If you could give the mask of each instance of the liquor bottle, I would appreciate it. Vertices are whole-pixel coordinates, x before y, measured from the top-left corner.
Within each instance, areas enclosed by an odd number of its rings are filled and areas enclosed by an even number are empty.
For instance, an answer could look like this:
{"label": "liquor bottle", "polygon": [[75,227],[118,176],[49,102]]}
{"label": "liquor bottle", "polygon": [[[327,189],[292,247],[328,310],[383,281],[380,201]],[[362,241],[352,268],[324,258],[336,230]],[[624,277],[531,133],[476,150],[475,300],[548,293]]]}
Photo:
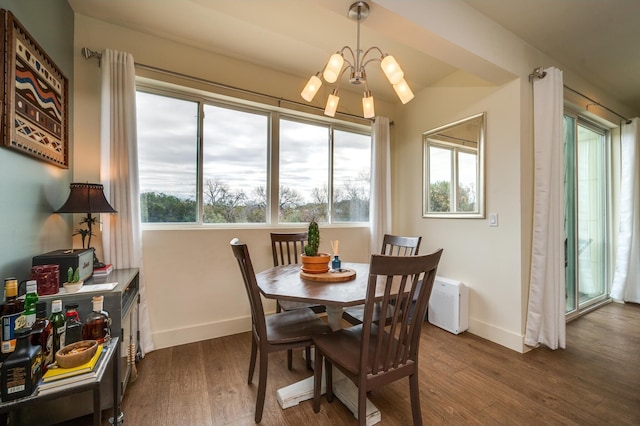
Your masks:
{"label": "liquor bottle", "polygon": [[25,327],[24,309],[24,305],[22,300],[17,299],[17,288],[18,286],[16,278],[7,278],[5,281],[5,303],[0,306],[1,339],[0,346],[0,360],[4,361],[15,349],[16,343],[15,330]]}
{"label": "liquor bottle", "polygon": [[31,342],[32,345],[40,345],[42,349],[43,355],[42,372],[43,374],[47,371],[47,366],[53,362],[55,353],[54,350],[54,338],[53,325],[46,315],[47,309],[46,302],[42,301],[37,303],[36,320],[32,327]]}
{"label": "liquor bottle", "polygon": [[70,305],[65,305],[66,311],[65,315],[66,319],[65,332],[65,340],[64,344],[68,345],[82,340],[82,323],[77,312],[78,304],[68,304]]}
{"label": "liquor bottle", "polygon": [[85,340],[95,340],[99,343],[104,343],[109,341],[110,337],[110,333],[111,319],[106,311],[103,310],[103,304],[104,296],[96,296],[92,298],[93,311],[88,314],[84,322],[82,337]]}
{"label": "liquor bottle", "polygon": [[37,286],[37,281],[33,280],[26,281],[26,292],[24,302],[25,317],[26,323],[26,327],[32,327],[36,320],[36,305],[38,301]]}
{"label": "liquor bottle", "polygon": [[57,351],[65,346],[66,328],[66,321],[65,316],[62,312],[62,300],[52,300],[52,313],[50,317],[51,322],[53,327],[53,352],[54,358]]}
{"label": "liquor bottle", "polygon": [[31,328],[21,328],[15,331],[15,335],[17,342],[14,351],[7,357],[2,366],[1,393],[2,401],[8,401],[24,397],[31,395],[36,388],[42,376],[41,363],[42,365],[42,351],[40,345],[32,346],[30,340]]}

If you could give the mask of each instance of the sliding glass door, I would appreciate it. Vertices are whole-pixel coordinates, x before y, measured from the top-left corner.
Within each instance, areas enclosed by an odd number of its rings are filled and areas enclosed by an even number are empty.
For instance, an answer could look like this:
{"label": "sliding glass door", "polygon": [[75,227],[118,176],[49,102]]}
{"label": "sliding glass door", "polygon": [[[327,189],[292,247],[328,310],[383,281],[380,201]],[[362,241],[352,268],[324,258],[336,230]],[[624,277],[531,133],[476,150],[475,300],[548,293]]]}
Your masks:
{"label": "sliding glass door", "polygon": [[568,314],[579,312],[607,299],[609,293],[608,266],[609,236],[608,221],[609,189],[608,176],[609,168],[608,131],[578,117],[566,114],[564,118],[565,142],[565,191],[566,213],[565,221],[566,249],[566,310]]}

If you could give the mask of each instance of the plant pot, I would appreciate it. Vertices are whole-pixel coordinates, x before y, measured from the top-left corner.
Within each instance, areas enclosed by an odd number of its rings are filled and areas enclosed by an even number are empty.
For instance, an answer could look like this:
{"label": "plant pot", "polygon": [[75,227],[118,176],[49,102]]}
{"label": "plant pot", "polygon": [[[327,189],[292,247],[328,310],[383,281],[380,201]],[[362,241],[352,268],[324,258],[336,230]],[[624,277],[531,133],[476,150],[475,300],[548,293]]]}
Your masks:
{"label": "plant pot", "polygon": [[330,255],[326,253],[319,253],[315,256],[309,256],[305,254],[301,254],[302,270],[307,273],[316,274],[324,273],[329,271]]}
{"label": "plant pot", "polygon": [[64,282],[63,286],[69,294],[70,293],[74,293],[80,290],[80,289],[83,285],[84,281],[83,282],[82,280],[75,283],[69,282]]}

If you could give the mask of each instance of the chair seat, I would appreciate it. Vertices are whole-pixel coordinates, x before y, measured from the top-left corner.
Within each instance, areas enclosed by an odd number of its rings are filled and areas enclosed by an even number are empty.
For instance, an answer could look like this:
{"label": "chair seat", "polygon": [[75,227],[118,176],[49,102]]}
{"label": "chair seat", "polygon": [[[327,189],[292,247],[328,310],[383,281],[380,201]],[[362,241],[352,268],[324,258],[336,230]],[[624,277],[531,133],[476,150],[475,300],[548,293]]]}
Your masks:
{"label": "chair seat", "polygon": [[316,313],[326,312],[326,308],[324,305],[320,305],[308,303],[300,302],[285,300],[277,300],[282,310],[287,311],[308,308],[312,309]]}
{"label": "chair seat", "polygon": [[[313,342],[333,363],[341,366],[353,375],[358,375],[360,367],[360,353],[362,337],[362,324],[351,327],[323,335],[317,335],[313,337]],[[391,344],[391,350],[396,351],[398,343],[397,338],[390,339],[390,335],[384,331],[383,340],[383,347],[388,348]],[[370,356],[368,358],[370,363],[367,367],[367,374],[371,374],[373,369],[372,364],[374,357],[374,347],[375,339],[371,339],[371,345],[369,349]],[[380,330],[376,325],[372,325],[371,335],[376,336]],[[379,364],[377,370],[382,369],[382,364]]]}
{"label": "chair seat", "polygon": [[331,332],[331,328],[323,321],[310,309],[297,309],[270,315],[265,317],[268,344],[284,344],[307,340],[310,340],[313,335],[323,333],[327,333]]}

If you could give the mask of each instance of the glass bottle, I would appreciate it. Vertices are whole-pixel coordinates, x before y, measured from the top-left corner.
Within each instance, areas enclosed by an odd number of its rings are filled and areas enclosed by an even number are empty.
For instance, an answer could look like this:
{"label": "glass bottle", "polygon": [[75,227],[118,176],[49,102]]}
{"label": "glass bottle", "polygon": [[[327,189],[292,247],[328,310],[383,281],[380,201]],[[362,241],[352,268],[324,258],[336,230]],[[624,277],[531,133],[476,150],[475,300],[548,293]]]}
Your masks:
{"label": "glass bottle", "polygon": [[46,302],[42,301],[37,303],[36,314],[36,320],[32,327],[31,342],[32,345],[41,345],[43,356],[42,371],[43,375],[46,372],[47,368],[53,361],[55,353],[54,350],[54,334],[52,321],[50,321],[46,314],[47,310]]}
{"label": "glass bottle", "polygon": [[23,301],[17,298],[17,292],[18,284],[16,278],[7,278],[5,281],[5,303],[0,306],[0,321],[1,325],[0,330],[1,334],[1,345],[0,360],[4,361],[15,349],[16,343],[15,330],[25,327],[24,308]]}
{"label": "glass bottle", "polygon": [[33,280],[26,281],[26,292],[24,302],[25,317],[26,323],[26,327],[32,327],[36,320],[36,305],[38,301],[37,286],[37,281]]}
{"label": "glass bottle", "polygon": [[334,259],[332,261],[332,269],[336,271],[338,271],[341,267],[341,260],[340,260],[338,255],[334,255]]}
{"label": "glass bottle", "polygon": [[53,327],[53,350],[54,358],[56,352],[60,349],[65,346],[66,328],[66,320],[65,316],[62,312],[62,300],[52,300],[52,313],[50,317],[51,322]]}
{"label": "glass bottle", "polygon": [[17,340],[14,352],[10,354],[4,362],[2,366],[1,393],[2,401],[7,401],[25,397],[31,395],[36,388],[42,376],[41,363],[42,365],[42,351],[40,345],[32,346],[30,340],[31,328],[22,328],[15,331],[15,336]]}
{"label": "glass bottle", "polygon": [[101,343],[108,342],[110,338],[110,331],[111,319],[106,311],[103,310],[103,304],[104,296],[96,296],[92,298],[93,311],[88,314],[84,323],[82,337],[85,340],[95,340]]}
{"label": "glass bottle", "polygon": [[65,305],[66,311],[65,315],[66,319],[65,332],[65,346],[82,340],[82,323],[77,312],[78,304],[68,304],[70,305]]}

